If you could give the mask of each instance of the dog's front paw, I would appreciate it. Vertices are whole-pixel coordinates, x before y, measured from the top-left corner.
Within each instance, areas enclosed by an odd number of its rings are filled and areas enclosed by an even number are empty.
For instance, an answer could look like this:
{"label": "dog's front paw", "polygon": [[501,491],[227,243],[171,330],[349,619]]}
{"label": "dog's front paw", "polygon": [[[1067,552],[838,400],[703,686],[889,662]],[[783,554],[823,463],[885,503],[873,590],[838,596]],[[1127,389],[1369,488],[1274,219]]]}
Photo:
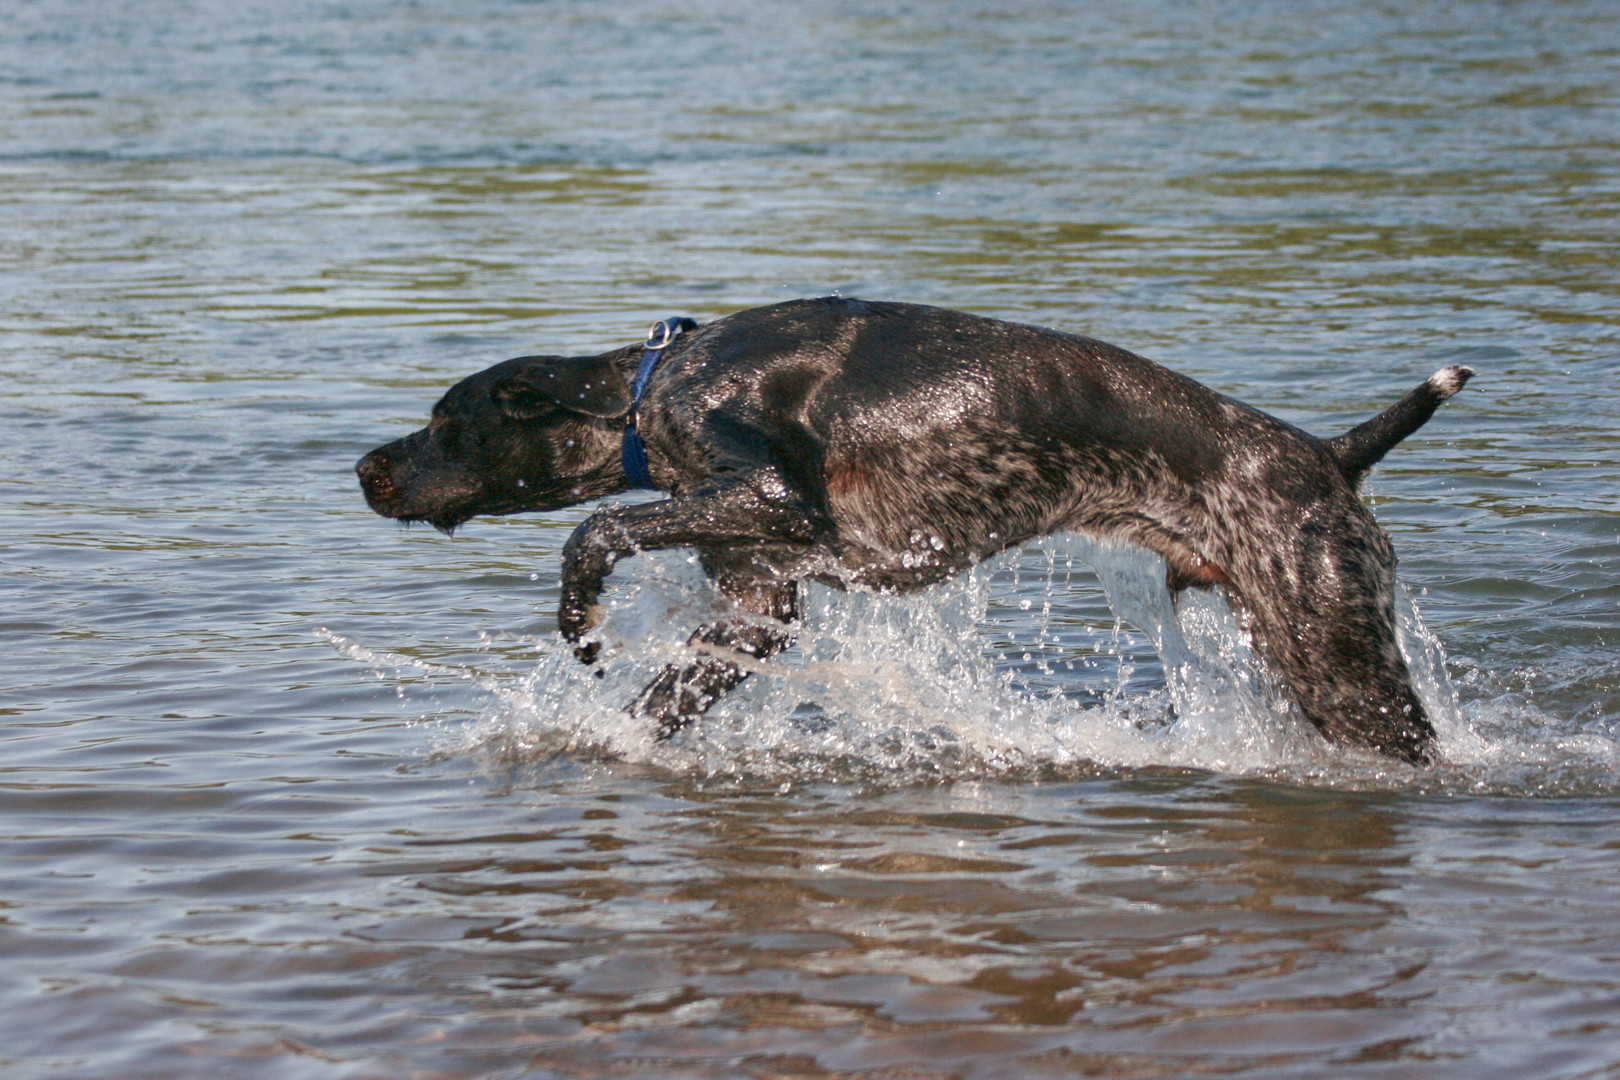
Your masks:
{"label": "dog's front paw", "polygon": [[[584,635],[603,623],[603,610],[601,604],[586,604],[572,609],[565,608],[559,618],[565,639],[571,642],[579,642]],[[573,652],[582,664],[593,664],[601,650],[601,642],[591,641],[578,646]]]}
{"label": "dog's front paw", "polygon": [[568,641],[576,642],[602,621],[602,610],[596,602],[603,588],[603,581],[622,552],[612,544],[603,540],[608,528],[597,524],[600,514],[581,524],[566,543],[563,552],[562,596],[558,612],[559,629]]}
{"label": "dog's front paw", "polygon": [[583,636],[602,622],[602,606],[594,602],[594,596],[585,590],[565,587],[563,599],[559,606],[558,615],[559,628],[566,640],[577,643]]}

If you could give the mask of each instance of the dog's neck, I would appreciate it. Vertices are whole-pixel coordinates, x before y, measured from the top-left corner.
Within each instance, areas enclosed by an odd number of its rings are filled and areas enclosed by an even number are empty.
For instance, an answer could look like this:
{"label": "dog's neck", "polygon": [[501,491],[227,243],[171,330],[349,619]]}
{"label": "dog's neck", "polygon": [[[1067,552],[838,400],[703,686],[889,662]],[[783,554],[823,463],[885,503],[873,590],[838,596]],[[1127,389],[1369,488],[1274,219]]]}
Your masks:
{"label": "dog's neck", "polygon": [[670,346],[683,334],[697,328],[696,322],[686,317],[673,317],[654,324],[642,348],[636,371],[630,383],[630,406],[623,433],[621,451],[622,468],[628,489],[655,489],[656,485],[650,474],[645,445],[638,429],[638,415],[643,395],[656,367]]}

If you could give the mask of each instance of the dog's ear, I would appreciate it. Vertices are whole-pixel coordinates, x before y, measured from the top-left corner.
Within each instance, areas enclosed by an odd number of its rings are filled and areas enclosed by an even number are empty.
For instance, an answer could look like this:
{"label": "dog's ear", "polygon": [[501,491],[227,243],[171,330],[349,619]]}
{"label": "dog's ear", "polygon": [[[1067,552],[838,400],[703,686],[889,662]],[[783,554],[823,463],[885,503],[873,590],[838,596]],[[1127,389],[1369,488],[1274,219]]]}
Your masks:
{"label": "dog's ear", "polygon": [[523,357],[514,371],[496,384],[492,391],[496,402],[507,415],[520,420],[535,419],[546,413],[560,411],[602,418],[624,417],[631,408],[631,393],[626,380],[609,357],[537,357]]}

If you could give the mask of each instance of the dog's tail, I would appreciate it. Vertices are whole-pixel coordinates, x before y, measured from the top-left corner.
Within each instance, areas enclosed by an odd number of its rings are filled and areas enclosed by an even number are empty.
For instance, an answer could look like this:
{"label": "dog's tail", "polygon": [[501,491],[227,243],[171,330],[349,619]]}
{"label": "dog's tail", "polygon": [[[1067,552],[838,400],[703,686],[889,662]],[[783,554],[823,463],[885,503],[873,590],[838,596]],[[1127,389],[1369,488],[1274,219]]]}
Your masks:
{"label": "dog's tail", "polygon": [[1324,440],[1324,445],[1345,477],[1353,486],[1358,484],[1370,469],[1394,446],[1422,426],[1442,403],[1461,390],[1475,372],[1467,366],[1452,366],[1440,370],[1382,413],[1335,438]]}

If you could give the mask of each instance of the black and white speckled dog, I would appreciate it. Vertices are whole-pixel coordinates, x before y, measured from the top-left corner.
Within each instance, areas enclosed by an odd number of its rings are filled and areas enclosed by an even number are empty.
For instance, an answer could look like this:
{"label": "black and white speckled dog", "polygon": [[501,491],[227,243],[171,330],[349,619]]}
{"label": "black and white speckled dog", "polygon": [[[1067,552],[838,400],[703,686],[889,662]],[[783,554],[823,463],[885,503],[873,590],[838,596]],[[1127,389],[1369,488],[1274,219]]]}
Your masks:
{"label": "black and white speckled dog", "polygon": [[1330,739],[1418,764],[1432,761],[1434,734],[1396,644],[1392,547],[1357,493],[1360,479],[1391,447],[1422,425],[1473,373],[1463,366],[1440,370],[1385,412],[1339,437],[1322,440],[1124,350],[1084,337],[929,307],[829,298],[741,311],[700,328],[664,324],[667,348],[636,345],[589,357],[521,356],[457,383],[433,409],[431,426],[364,456],[357,468],[367,500],[382,515],[451,529],[476,515],[551,510],[644,485],[671,493],[668,499],[598,511],[577,529],[563,550],[562,632],[577,642],[594,623],[602,582],[618,560],[643,550],[691,546],[722,590],[753,616],[703,628],[693,640],[707,646],[689,667],[667,669],[631,707],[670,734],[746,677],[732,649],[762,659],[787,645],[801,579],[887,590],[917,590],[1025,540],[1064,530],[1139,545],[1165,557],[1169,589],[1221,587],[1302,714]]}

